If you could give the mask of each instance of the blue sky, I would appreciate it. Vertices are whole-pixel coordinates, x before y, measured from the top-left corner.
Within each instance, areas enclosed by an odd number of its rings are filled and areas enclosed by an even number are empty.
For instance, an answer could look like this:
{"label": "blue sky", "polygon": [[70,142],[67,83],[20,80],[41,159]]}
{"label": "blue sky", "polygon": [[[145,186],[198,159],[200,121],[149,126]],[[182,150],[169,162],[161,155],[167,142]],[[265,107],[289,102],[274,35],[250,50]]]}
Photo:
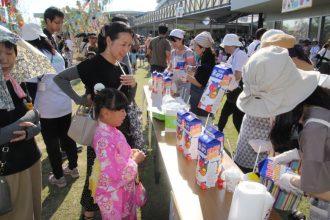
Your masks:
{"label": "blue sky", "polygon": [[[75,7],[76,3],[76,0],[20,0],[18,7],[22,13],[25,21],[28,22],[32,22],[36,20],[33,17],[33,13],[43,13],[45,9],[50,6],[54,6],[62,8],[66,6]],[[110,4],[106,7],[110,11],[118,11],[122,10],[135,11],[150,11],[154,10],[157,4],[155,0],[112,0]]]}

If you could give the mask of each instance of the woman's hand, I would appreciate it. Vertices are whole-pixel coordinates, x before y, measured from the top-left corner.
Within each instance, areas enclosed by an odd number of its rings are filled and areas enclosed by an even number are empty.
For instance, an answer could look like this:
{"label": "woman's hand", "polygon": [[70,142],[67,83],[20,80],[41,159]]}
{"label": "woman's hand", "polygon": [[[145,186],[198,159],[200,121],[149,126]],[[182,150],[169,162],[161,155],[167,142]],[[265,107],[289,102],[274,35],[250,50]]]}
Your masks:
{"label": "woman's hand", "polygon": [[133,149],[135,150],[132,150],[133,156],[132,154],[132,159],[138,164],[142,162],[142,160],[143,162],[146,156],[143,151],[137,149]]}
{"label": "woman's hand", "polygon": [[24,130],[15,131],[12,133],[16,136],[14,138],[9,141],[11,142],[16,142],[24,140],[27,138],[27,133],[26,128],[31,127],[36,125],[30,122],[22,122],[18,125],[24,128],[22,129]]}
{"label": "woman's hand", "polygon": [[121,84],[124,85],[134,87],[136,86],[136,83],[134,75],[130,74],[128,75],[121,75],[120,78]]}

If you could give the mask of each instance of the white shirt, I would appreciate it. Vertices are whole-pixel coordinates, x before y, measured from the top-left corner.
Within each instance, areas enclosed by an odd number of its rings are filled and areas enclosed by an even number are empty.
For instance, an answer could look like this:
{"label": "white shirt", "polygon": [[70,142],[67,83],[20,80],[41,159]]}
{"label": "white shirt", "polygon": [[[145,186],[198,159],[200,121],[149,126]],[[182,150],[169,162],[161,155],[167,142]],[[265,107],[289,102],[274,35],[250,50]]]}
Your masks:
{"label": "white shirt", "polygon": [[309,57],[312,61],[314,59],[318,52],[319,52],[320,48],[317,44],[316,46],[312,46],[310,50],[310,55]]}
{"label": "white shirt", "polygon": [[[226,65],[231,66],[233,73],[235,76],[235,71],[239,71],[242,72],[242,69],[243,67],[246,63],[248,59],[248,57],[246,53],[238,48],[234,51],[234,52],[229,58]],[[228,90],[232,91],[238,87],[239,83],[240,80],[235,80],[235,78],[234,76],[230,82]]]}
{"label": "white shirt", "polygon": [[[34,107],[39,111],[41,118],[56,118],[64,116],[72,112],[72,102],[70,98],[57,86],[53,80],[56,74],[49,74],[45,73],[41,80],[38,84],[38,88],[35,100]],[[49,59],[52,63],[52,65],[58,73],[65,69],[65,64],[63,59],[61,55],[56,51],[55,55],[53,55],[47,51],[42,51]]]}
{"label": "white shirt", "polygon": [[234,52],[229,58],[227,62],[227,64],[231,65],[233,73],[235,73],[235,71],[239,71],[242,72],[242,69],[243,67],[246,63],[248,59],[248,57],[246,53],[238,48],[234,51]]}
{"label": "white shirt", "polygon": [[253,53],[260,48],[260,40],[255,40],[248,46],[248,50],[247,48],[248,52],[247,53],[248,57],[252,56]]}

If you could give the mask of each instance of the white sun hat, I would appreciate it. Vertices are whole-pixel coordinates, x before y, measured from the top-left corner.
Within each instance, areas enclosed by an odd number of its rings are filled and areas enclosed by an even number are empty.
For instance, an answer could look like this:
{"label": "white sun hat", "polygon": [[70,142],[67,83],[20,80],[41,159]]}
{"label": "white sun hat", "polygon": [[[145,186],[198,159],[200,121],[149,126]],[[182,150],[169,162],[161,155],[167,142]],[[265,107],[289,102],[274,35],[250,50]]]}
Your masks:
{"label": "white sun hat", "polygon": [[238,36],[235,34],[226,34],[220,46],[222,47],[227,46],[234,46],[241,47],[242,45],[242,44],[239,40]]}

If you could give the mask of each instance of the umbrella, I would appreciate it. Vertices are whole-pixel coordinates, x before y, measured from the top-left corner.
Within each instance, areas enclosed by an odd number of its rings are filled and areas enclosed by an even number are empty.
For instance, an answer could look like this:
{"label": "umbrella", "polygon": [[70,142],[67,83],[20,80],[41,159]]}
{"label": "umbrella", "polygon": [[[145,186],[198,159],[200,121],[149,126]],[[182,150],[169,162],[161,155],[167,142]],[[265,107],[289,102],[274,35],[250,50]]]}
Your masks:
{"label": "umbrella", "polygon": [[18,54],[17,55],[16,63],[11,73],[19,83],[35,77],[45,74],[56,73],[55,69],[52,66],[48,58],[40,51],[27,42],[23,40],[23,39],[6,28],[0,25],[0,41],[8,41],[16,45],[17,45]]}

